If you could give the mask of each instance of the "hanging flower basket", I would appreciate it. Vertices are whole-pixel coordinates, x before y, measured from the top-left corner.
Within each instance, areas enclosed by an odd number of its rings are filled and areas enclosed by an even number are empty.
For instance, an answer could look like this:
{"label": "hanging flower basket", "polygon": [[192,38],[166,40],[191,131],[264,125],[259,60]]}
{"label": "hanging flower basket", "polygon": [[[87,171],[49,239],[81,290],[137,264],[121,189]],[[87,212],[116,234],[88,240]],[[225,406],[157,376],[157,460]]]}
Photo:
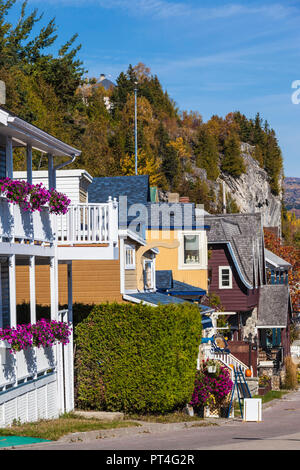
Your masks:
{"label": "hanging flower basket", "polygon": [[26,350],[32,347],[48,347],[58,342],[64,345],[68,344],[72,330],[70,324],[53,320],[49,321],[42,319],[35,324],[17,325],[17,327],[12,327],[4,329],[0,329],[0,339],[6,343],[10,349],[11,354],[19,351]]}
{"label": "hanging flower basket", "polygon": [[43,187],[42,183],[34,185],[30,184],[25,181],[14,180],[10,178],[0,179],[0,191],[8,200],[10,202],[14,204],[18,204],[24,211],[29,212],[42,211],[42,208],[48,204],[50,213],[59,214],[66,214],[68,210],[71,201],[65,194],[60,193],[53,189],[49,190]]}

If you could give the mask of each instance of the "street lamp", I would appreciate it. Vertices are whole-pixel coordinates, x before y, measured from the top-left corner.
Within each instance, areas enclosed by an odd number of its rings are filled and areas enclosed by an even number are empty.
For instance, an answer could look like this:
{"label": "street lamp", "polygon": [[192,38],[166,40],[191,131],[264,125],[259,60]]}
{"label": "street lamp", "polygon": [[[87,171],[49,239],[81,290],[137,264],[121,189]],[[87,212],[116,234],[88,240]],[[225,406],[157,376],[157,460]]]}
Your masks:
{"label": "street lamp", "polygon": [[137,164],[138,166],[137,153],[137,86],[138,82],[136,80],[135,85],[134,91],[135,97],[135,175],[139,174],[138,173],[138,171]]}

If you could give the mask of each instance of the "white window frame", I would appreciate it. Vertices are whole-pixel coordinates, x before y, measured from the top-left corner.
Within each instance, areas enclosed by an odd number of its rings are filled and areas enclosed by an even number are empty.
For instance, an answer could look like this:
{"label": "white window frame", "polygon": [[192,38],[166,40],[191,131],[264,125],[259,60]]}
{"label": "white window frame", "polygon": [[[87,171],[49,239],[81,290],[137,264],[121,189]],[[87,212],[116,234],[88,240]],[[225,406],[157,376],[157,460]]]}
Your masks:
{"label": "white window frame", "polygon": [[[228,266],[219,266],[219,289],[232,289],[232,270],[231,266],[227,265]],[[225,270],[225,269],[229,271],[229,286],[224,286],[222,283],[222,278],[223,270]]]}
{"label": "white window frame", "polygon": [[[136,253],[135,246],[130,244],[126,243],[124,249],[124,254],[125,260],[124,258],[125,268],[127,270],[132,270],[136,269]],[[127,263],[127,250],[131,250],[132,252],[132,263]]]}
{"label": "white window frame", "polygon": [[[201,230],[202,231],[196,230],[190,230],[188,231],[184,231],[178,232],[178,239],[180,243],[178,250],[178,270],[192,270],[207,269],[207,239],[205,231]],[[189,235],[198,236],[199,244],[199,263],[184,263],[184,237]]]}

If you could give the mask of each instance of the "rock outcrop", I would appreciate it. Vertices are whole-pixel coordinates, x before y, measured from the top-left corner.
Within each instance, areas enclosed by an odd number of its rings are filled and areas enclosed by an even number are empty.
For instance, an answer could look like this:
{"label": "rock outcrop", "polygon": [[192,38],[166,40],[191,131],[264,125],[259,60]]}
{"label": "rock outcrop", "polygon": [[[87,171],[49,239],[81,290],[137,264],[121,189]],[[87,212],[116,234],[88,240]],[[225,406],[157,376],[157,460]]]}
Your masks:
{"label": "rock outcrop", "polygon": [[282,192],[277,196],[272,194],[269,183],[269,178],[266,171],[260,167],[258,162],[251,156],[254,148],[248,144],[242,144],[242,153],[247,169],[246,173],[242,174],[239,178],[235,178],[229,175],[221,174],[219,178],[220,182],[225,182],[225,188],[227,195],[229,193],[243,213],[251,213],[261,212],[263,216],[262,218],[264,227],[280,227],[281,223]]}

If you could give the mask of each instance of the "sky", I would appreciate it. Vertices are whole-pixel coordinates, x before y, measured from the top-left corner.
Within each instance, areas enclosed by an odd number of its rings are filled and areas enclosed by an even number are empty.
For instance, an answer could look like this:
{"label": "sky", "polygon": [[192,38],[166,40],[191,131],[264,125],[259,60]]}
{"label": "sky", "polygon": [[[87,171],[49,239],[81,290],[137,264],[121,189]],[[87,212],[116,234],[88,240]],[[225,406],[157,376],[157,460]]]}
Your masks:
{"label": "sky", "polygon": [[[79,34],[78,43],[83,44],[78,56],[84,63],[88,76],[99,77],[102,72],[113,81],[131,65],[141,62],[150,67],[152,75],[157,75],[163,87],[181,110],[198,111],[206,122],[214,114],[224,117],[230,112],[239,110],[249,118],[254,118],[258,111],[276,132],[283,153],[285,176],[300,176],[300,1],[240,0],[128,0],[28,0],[28,11],[35,8],[44,13],[42,25],[55,16],[58,29],[57,47],[65,42],[75,33]],[[17,20],[22,0],[18,1],[8,17],[13,21]]]}

